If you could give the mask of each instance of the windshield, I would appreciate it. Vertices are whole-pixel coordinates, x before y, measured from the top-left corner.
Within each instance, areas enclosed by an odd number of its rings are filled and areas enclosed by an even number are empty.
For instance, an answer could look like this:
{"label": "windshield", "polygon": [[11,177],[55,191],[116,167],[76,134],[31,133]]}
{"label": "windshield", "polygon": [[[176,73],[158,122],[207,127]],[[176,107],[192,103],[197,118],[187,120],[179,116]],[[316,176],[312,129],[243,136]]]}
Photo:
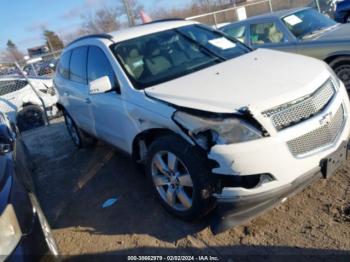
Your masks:
{"label": "windshield", "polygon": [[150,86],[174,79],[238,56],[246,53],[250,51],[247,47],[235,40],[230,38],[219,32],[201,25],[189,25],[136,38],[115,44],[111,48],[114,54],[137,89],[143,89]]}
{"label": "windshield", "polygon": [[306,36],[311,35],[323,29],[328,28],[337,24],[336,22],[330,19],[313,9],[306,9],[287,16],[282,19],[285,24],[294,35],[296,37],[300,39],[304,38]]}

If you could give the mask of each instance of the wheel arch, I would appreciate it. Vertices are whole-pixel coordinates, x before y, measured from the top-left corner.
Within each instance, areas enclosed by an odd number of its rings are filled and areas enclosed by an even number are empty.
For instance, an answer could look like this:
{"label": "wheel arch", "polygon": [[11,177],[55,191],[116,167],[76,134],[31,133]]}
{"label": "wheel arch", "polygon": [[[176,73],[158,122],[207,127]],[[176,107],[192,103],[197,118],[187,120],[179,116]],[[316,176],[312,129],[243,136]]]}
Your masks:
{"label": "wheel arch", "polygon": [[343,57],[350,58],[350,51],[344,51],[340,52],[336,52],[331,54],[326,58],[323,60],[328,64],[330,64],[335,60],[341,57]]}
{"label": "wheel arch", "polygon": [[25,108],[28,106],[34,106],[40,108],[40,110],[44,111],[43,110],[39,105],[38,105],[34,103],[30,102],[26,102],[24,103],[19,107],[18,107],[16,115],[16,119],[17,118],[19,113]]}
{"label": "wheel arch", "polygon": [[180,136],[180,135],[173,131],[167,128],[152,128],[143,131],[134,137],[132,144],[132,153],[131,155],[133,160],[137,162],[142,163],[145,159],[148,150],[147,150],[152,143],[154,141],[159,138],[163,136],[170,135],[176,135]]}

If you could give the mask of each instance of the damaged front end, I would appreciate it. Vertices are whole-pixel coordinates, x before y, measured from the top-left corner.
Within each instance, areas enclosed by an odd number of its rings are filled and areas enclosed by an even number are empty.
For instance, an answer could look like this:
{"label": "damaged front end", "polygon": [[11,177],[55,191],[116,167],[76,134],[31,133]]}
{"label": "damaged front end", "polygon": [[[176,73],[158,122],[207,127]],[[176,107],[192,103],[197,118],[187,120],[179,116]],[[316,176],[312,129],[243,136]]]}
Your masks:
{"label": "damaged front end", "polygon": [[[174,121],[191,139],[195,144],[207,152],[208,156],[208,160],[214,163],[211,174],[212,176],[212,190],[211,195],[215,197],[219,205],[212,227],[213,232],[219,232],[233,226],[241,223],[251,218],[261,212],[260,208],[256,208],[257,205],[264,203],[266,199],[260,199],[254,196],[246,201],[238,194],[234,195],[230,194],[230,190],[236,193],[242,190],[252,190],[263,187],[266,184],[275,180],[273,176],[267,173],[257,174],[242,174],[233,168],[234,160],[229,160],[218,154],[214,154],[212,149],[221,146],[243,143],[253,142],[252,141],[269,137],[268,133],[253,116],[250,112],[248,108],[244,108],[233,114],[219,114],[193,110],[183,110],[175,112],[173,116]],[[250,212],[253,205],[256,212]],[[279,198],[275,194],[274,197]]]}
{"label": "damaged front end", "polygon": [[211,147],[217,144],[221,145],[238,143],[251,141],[257,139],[268,136],[268,134],[264,128],[253,118],[248,109],[243,109],[236,114],[219,114],[195,110],[177,111],[174,113],[173,118],[174,122],[178,124],[181,129],[200,147],[209,152]]}

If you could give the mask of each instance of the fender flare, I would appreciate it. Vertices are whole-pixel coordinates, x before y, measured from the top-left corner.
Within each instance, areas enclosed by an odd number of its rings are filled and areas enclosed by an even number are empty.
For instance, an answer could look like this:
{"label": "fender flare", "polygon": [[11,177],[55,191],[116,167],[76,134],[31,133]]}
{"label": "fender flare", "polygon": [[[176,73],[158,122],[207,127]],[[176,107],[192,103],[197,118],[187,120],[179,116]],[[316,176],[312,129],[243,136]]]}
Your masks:
{"label": "fender flare", "polygon": [[338,51],[328,54],[328,56],[323,60],[328,64],[333,60],[338,57],[343,56],[350,56],[350,51]]}

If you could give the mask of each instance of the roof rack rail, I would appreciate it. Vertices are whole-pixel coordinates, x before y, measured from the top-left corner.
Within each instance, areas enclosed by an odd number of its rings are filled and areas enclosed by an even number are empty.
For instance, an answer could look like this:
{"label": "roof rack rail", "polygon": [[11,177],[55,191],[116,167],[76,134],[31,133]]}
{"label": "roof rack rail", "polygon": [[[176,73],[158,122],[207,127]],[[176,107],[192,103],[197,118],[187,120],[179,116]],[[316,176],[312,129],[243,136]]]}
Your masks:
{"label": "roof rack rail", "polygon": [[147,23],[141,24],[142,25],[157,23],[163,22],[178,21],[185,21],[185,19],[181,18],[168,18],[164,19],[161,19],[152,21]]}
{"label": "roof rack rail", "polygon": [[92,34],[80,37],[74,40],[67,45],[67,47],[81,40],[87,39],[90,38],[102,38],[112,40],[113,38],[114,37],[109,34],[105,33],[100,33],[102,34]]}

